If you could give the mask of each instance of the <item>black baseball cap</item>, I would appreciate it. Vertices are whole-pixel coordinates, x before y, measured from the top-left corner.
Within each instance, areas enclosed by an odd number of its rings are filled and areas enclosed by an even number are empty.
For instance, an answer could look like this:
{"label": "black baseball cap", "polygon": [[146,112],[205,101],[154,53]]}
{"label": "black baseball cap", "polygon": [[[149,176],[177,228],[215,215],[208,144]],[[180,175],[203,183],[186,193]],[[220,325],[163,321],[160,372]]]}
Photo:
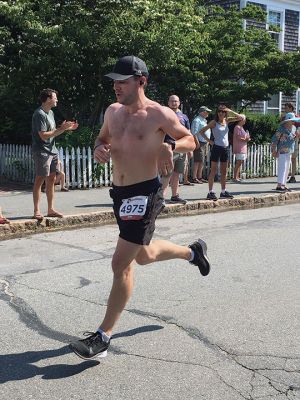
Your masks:
{"label": "black baseball cap", "polygon": [[117,61],[111,73],[104,75],[107,77],[114,80],[125,80],[133,76],[144,76],[148,77],[149,73],[146,65],[144,61],[137,57],[133,56],[124,56]]}

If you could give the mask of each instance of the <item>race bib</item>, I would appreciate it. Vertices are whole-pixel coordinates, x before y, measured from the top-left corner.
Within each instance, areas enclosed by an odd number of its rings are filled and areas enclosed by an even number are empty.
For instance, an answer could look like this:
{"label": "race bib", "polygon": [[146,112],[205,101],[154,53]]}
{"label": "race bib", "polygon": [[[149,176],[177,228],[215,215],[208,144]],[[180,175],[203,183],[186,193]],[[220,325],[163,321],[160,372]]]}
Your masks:
{"label": "race bib", "polygon": [[135,196],[137,197],[133,197],[126,199],[122,199],[122,204],[119,211],[119,215],[122,220],[138,220],[142,219],[145,214],[148,201],[148,196]]}

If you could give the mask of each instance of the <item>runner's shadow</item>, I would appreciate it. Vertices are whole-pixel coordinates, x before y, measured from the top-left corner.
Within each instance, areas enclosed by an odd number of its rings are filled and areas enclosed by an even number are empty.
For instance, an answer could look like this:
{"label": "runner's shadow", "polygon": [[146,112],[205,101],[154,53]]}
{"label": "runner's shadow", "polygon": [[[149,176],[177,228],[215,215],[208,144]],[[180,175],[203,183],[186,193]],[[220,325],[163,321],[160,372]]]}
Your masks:
{"label": "runner's shadow", "polygon": [[57,349],[41,351],[31,351],[23,353],[19,353],[3,355],[0,355],[0,384],[10,381],[16,381],[29,379],[38,376],[42,376],[42,379],[60,379],[72,376],[80,373],[87,369],[95,366],[100,363],[97,361],[92,361],[92,360],[73,365],[67,364],[59,364],[44,366],[37,366],[33,364],[40,361],[62,356],[72,352],[66,345],[64,347]]}
{"label": "runner's shadow", "polygon": [[[50,380],[51,379],[61,379],[76,375],[81,373],[87,369],[97,366],[100,362],[95,360],[81,361],[75,365],[66,363],[41,366],[33,365],[41,361],[43,365],[49,362],[44,360],[46,360],[57,357],[60,357],[74,352],[72,352],[67,345],[66,345],[57,349],[40,351],[30,351],[22,353],[6,354],[0,354],[0,384],[12,381],[26,380],[40,375],[42,379]],[[163,329],[163,327],[159,325],[147,325],[113,335],[112,339],[131,336],[147,332]],[[113,353],[119,354],[120,352],[112,346],[111,349]],[[74,354],[74,362],[79,360]]]}
{"label": "runner's shadow", "polygon": [[163,326],[157,325],[147,325],[142,327],[141,327],[130,330],[123,332],[118,333],[113,335],[112,338],[113,339],[117,339],[117,338],[133,336],[137,334],[154,331],[157,330],[163,329]]}

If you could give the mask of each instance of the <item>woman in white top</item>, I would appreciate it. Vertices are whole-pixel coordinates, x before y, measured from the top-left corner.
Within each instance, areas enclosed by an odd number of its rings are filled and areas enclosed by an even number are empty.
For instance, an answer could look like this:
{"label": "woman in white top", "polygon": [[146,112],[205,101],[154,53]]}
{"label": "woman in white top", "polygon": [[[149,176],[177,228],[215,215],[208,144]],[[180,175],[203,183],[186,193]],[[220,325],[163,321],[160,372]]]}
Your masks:
{"label": "woman in white top", "polygon": [[[220,198],[234,198],[226,189],[226,180],[229,156],[228,123],[241,120],[242,116],[226,107],[225,105],[220,105],[216,111],[215,118],[207,124],[208,125],[200,130],[200,134],[212,145],[211,154],[211,168],[208,180],[209,188],[209,192],[206,199],[217,201],[217,196],[213,190],[214,178],[217,172],[218,163],[220,160],[221,182],[221,189]],[[211,129],[213,136],[213,140],[206,138],[205,131]]]}

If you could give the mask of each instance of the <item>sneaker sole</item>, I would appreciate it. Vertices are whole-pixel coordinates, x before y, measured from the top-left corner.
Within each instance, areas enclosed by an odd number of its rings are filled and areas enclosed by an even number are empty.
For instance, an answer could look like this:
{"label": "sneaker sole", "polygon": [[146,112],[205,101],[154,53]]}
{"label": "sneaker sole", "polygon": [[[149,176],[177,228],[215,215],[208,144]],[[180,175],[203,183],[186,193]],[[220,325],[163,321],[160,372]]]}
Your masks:
{"label": "sneaker sole", "polygon": [[87,360],[89,360],[97,358],[105,358],[107,355],[107,350],[104,351],[93,356],[89,357],[85,357],[83,356],[79,353],[78,352],[74,347],[71,346],[73,345],[69,345],[69,347],[76,355],[82,359]]}
{"label": "sneaker sole", "polygon": [[[211,268],[209,260],[207,256],[207,247],[206,242],[202,241],[204,240],[198,239],[197,241],[201,246],[203,250],[203,256],[206,262],[207,269],[207,273],[204,275],[202,276],[205,276],[209,274]],[[201,269],[198,266],[199,270]]]}

